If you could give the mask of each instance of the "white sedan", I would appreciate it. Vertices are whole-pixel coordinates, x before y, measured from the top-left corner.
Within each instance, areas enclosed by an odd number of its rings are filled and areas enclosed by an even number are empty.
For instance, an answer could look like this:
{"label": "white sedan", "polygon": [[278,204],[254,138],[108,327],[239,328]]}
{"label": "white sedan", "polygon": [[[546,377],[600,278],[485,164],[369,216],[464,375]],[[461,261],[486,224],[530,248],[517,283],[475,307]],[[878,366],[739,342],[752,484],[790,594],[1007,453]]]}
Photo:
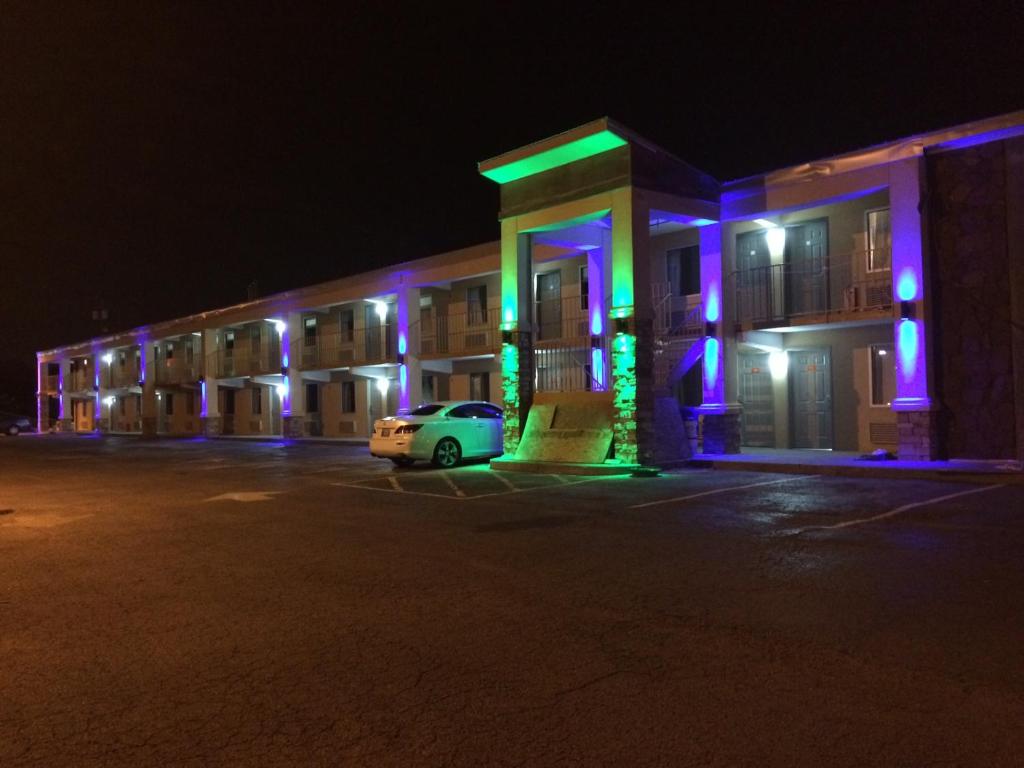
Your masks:
{"label": "white sedan", "polygon": [[406,415],[383,418],[375,421],[370,443],[371,456],[389,459],[399,466],[407,466],[418,460],[430,460],[436,466],[444,468],[454,467],[464,458],[500,456],[503,452],[502,409],[490,403],[477,401],[447,401],[423,404]]}

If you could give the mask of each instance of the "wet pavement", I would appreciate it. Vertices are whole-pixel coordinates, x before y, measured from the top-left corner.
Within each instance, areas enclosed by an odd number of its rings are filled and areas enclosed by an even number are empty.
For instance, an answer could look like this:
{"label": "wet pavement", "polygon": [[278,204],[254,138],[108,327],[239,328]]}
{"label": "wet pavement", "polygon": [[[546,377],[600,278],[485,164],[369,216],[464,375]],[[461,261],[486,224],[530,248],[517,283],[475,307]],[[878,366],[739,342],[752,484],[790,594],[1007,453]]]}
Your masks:
{"label": "wet pavement", "polygon": [[1019,765],[1024,749],[1024,568],[1024,487],[686,469],[644,479],[496,473],[481,463],[443,472],[427,467],[397,470],[356,446],[40,436],[0,440],[0,765],[395,765],[786,765]]}

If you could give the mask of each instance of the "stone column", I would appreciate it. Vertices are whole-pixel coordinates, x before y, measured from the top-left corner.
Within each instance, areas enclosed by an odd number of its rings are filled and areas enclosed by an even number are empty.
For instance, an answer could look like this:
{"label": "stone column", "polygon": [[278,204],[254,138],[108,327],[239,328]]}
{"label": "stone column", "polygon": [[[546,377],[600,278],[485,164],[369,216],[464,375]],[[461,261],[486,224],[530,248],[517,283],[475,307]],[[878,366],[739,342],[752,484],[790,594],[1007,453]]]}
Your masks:
{"label": "stone column", "polygon": [[504,419],[504,451],[506,455],[513,455],[518,447],[533,398],[532,272],[532,259],[529,235],[518,233],[518,218],[512,217],[501,221],[501,319],[502,341],[501,359]]}
{"label": "stone column", "polygon": [[722,241],[725,230],[721,224],[713,224],[700,228],[700,268],[701,290],[705,325],[702,360],[703,402],[699,409],[703,423],[703,452],[716,454],[739,453],[741,440],[741,407],[736,401],[735,386],[729,386],[731,379],[727,374],[727,357],[726,318],[731,316],[732,298],[726,285]]}
{"label": "stone column", "polygon": [[399,372],[399,398],[398,409],[406,411],[419,405],[422,400],[422,372],[419,358],[420,344],[420,289],[405,284],[406,277],[403,277],[403,284],[398,287],[396,303],[397,345]]}
{"label": "stone column", "polygon": [[931,397],[934,390],[931,360],[931,335],[928,331],[931,300],[926,252],[923,195],[924,159],[915,157],[890,164],[890,203],[892,234],[892,279],[893,300],[897,316],[894,325],[896,360],[896,397],[891,406],[897,413],[899,459],[915,461],[931,461],[941,457],[939,414]]}
{"label": "stone column", "polygon": [[285,320],[285,326],[280,337],[282,360],[282,374],[284,378],[284,388],[279,390],[281,405],[283,438],[296,438],[305,436],[305,393],[301,373],[301,356],[300,351],[304,332],[301,312],[289,312]]}
{"label": "stone column", "polygon": [[217,359],[217,333],[215,329],[202,331],[201,344],[201,375],[200,392],[201,402],[200,413],[201,431],[205,436],[212,437],[222,435],[222,422],[219,410],[219,391],[217,375],[218,370]]}
{"label": "stone column", "polygon": [[154,346],[148,339],[143,339],[140,344],[142,387],[141,408],[142,435],[149,437],[156,437],[158,422],[158,404],[156,394],[156,364]]}

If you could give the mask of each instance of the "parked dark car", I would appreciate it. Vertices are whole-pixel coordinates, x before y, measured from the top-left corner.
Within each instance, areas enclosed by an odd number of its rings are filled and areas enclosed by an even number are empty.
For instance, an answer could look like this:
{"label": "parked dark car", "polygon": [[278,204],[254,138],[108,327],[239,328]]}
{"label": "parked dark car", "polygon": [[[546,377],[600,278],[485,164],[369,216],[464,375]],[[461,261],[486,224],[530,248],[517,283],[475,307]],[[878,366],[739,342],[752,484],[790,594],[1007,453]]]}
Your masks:
{"label": "parked dark car", "polygon": [[15,436],[23,432],[29,432],[34,431],[33,423],[26,417],[4,412],[0,412],[0,434],[11,436]]}

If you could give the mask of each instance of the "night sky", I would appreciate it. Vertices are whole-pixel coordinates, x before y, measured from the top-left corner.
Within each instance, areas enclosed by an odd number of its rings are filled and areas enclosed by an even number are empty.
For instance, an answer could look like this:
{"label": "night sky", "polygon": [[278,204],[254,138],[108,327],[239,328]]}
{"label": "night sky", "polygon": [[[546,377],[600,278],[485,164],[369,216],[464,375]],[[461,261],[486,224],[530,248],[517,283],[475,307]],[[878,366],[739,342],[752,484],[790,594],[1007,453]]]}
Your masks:
{"label": "night sky", "polygon": [[606,114],[723,180],[1024,107],[1024,22],[1011,3],[961,4],[958,16],[923,10],[900,17],[883,5],[858,4],[846,14],[823,4],[797,14],[766,3],[756,12],[728,3],[729,13],[712,18],[678,2],[661,16],[642,10],[644,3],[623,4],[616,15],[600,16],[592,5],[564,11],[480,3],[481,10],[447,15],[442,4],[332,4],[259,10],[254,3],[73,3],[48,11],[44,2],[0,5],[0,409],[5,397],[32,411],[34,351],[95,335],[89,310],[106,307],[114,331],[244,300],[250,280],[265,294],[497,238],[497,186],[477,175],[475,162]]}

